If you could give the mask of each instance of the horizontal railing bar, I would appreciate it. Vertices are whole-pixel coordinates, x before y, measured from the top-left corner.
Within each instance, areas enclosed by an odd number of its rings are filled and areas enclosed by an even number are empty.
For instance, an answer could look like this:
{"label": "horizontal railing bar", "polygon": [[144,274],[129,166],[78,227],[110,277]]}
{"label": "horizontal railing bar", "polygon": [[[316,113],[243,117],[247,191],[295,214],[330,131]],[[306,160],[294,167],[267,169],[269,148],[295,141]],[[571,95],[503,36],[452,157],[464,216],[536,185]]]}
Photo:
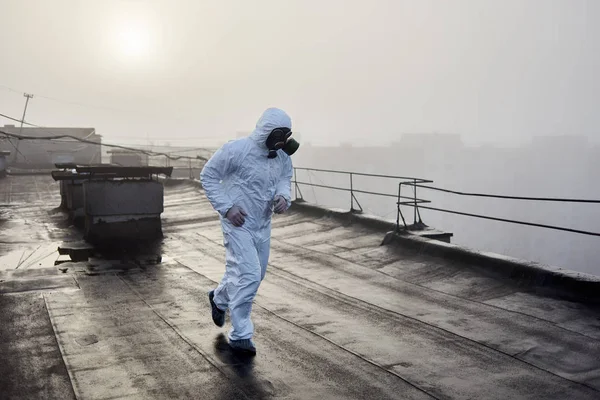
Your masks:
{"label": "horizontal railing bar", "polygon": [[[586,235],[595,236],[600,236],[600,233],[599,233],[555,226],[514,220],[487,216],[443,209],[433,207],[425,206],[419,206],[420,209],[428,209],[430,210],[460,215],[490,220],[510,223],[543,228],[575,233]],[[413,205],[414,207],[414,203],[409,203],[408,206]]]}
{"label": "horizontal railing bar", "polygon": [[395,176],[389,175],[375,174],[363,173],[348,171],[332,170],[311,168],[297,167],[293,167],[297,170],[302,171],[324,172],[328,173],[345,174],[350,174],[358,176],[374,177],[390,179],[403,179],[413,181],[417,180],[417,183],[433,183],[433,181],[420,178],[410,177]]}
{"label": "horizontal railing bar", "polygon": [[414,199],[414,196],[413,198],[407,197],[402,196],[402,198],[408,199],[409,201],[402,202],[398,202],[395,204],[402,205],[414,205],[416,201],[416,203],[431,203],[431,201],[430,200],[420,199]]}
{"label": "horizontal railing bar", "polygon": [[312,183],[303,182],[299,181],[294,181],[294,183],[299,184],[311,186],[316,187],[331,189],[335,190],[346,191],[350,192],[351,190],[352,189],[332,186],[323,185]]}
{"label": "horizontal railing bar", "polygon": [[412,182],[403,182],[402,185],[410,186],[438,191],[447,193],[460,195],[464,196],[481,197],[491,198],[506,199],[517,200],[540,201],[563,202],[590,203],[600,204],[600,200],[577,199],[567,198],[556,198],[534,197],[515,196],[499,195],[476,193],[462,192],[439,188],[434,187],[425,185],[415,184]]}
{"label": "horizontal railing bar", "polygon": [[[366,194],[376,195],[385,197],[398,198],[397,194],[382,193],[378,192],[373,192],[355,189],[351,190],[355,193],[359,193]],[[405,198],[409,198],[407,197],[402,197]]]}
{"label": "horizontal railing bar", "polygon": [[[354,189],[338,187],[334,186],[323,185],[298,181],[293,181],[294,183],[304,185],[315,187],[330,189],[349,192],[376,195],[385,197],[398,198],[398,195],[394,194],[375,192],[366,191]],[[411,197],[401,196],[400,198],[415,200]]]}

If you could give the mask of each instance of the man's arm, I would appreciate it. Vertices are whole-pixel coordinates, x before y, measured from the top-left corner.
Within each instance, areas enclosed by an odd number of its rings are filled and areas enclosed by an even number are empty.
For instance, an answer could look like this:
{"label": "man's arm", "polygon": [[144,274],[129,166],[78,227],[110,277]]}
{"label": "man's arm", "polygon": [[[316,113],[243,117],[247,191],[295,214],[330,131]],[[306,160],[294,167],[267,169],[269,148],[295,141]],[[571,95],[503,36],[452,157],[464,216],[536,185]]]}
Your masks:
{"label": "man's arm", "polygon": [[279,196],[283,197],[286,201],[287,208],[291,207],[291,180],[293,176],[293,167],[292,162],[290,157],[285,157],[284,162],[284,166],[276,188],[275,197]]}
{"label": "man's arm", "polygon": [[233,171],[235,167],[234,163],[235,157],[231,143],[228,143],[223,146],[207,161],[200,174],[200,179],[207,198],[215,210],[225,217],[230,208],[235,206],[223,188],[221,182],[224,179]]}

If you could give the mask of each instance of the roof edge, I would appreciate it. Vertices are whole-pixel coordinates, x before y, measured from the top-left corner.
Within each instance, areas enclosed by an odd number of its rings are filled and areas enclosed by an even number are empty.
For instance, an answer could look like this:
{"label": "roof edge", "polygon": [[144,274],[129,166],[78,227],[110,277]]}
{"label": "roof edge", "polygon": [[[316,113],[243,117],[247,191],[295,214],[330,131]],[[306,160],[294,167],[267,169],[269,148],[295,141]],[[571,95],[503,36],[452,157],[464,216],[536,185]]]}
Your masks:
{"label": "roof edge", "polygon": [[293,207],[300,212],[323,217],[332,217],[346,223],[355,223],[379,231],[385,235],[381,244],[386,245],[394,244],[417,251],[420,253],[461,262],[484,273],[511,280],[520,287],[528,287],[532,288],[541,295],[562,297],[571,300],[589,303],[600,303],[600,276],[575,271],[503,255],[496,253],[471,249],[467,247],[418,236],[409,232],[403,233],[396,233],[396,224],[373,216],[364,216],[356,213],[333,209],[329,209],[306,203],[302,201],[293,201]]}

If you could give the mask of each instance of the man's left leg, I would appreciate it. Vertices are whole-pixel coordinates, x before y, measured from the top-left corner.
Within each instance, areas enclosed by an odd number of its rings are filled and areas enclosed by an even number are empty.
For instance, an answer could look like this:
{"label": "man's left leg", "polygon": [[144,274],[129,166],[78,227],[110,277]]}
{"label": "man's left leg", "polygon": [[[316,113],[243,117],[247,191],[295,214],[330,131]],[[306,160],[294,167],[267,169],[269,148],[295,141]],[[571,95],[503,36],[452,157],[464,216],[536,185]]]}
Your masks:
{"label": "man's left leg", "polygon": [[267,268],[270,254],[270,237],[265,238],[267,239],[257,244],[257,248],[260,266],[261,266],[261,282],[265,277]]}

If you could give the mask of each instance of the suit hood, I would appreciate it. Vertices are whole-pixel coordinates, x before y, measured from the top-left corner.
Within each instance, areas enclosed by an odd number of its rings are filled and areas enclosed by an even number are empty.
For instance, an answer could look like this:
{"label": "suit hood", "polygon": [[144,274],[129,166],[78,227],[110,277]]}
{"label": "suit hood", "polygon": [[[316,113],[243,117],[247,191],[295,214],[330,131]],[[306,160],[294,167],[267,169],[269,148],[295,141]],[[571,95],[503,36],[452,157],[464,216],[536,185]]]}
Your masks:
{"label": "suit hood", "polygon": [[285,127],[291,130],[291,119],[285,111],[277,108],[267,108],[258,121],[254,130],[249,137],[263,148],[268,149],[265,143],[269,135],[273,129]]}

